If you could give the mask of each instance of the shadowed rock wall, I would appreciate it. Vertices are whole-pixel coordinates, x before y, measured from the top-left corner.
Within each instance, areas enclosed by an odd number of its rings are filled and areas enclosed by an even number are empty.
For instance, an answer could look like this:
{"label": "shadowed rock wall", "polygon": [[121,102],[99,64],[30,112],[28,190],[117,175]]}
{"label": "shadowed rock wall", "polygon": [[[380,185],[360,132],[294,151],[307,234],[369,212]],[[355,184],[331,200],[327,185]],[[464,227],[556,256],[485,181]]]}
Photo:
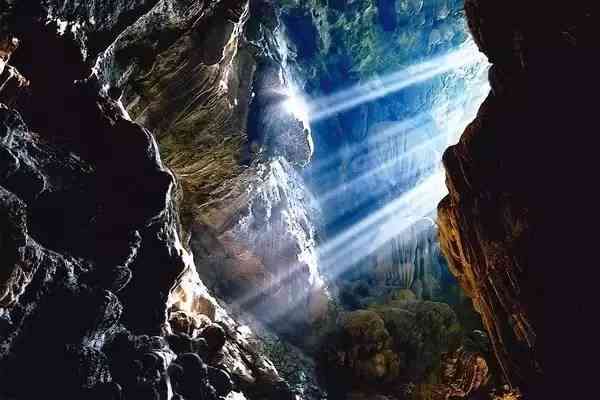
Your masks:
{"label": "shadowed rock wall", "polygon": [[[132,47],[145,47],[145,36],[130,34],[167,26],[176,30],[178,36],[160,35],[167,40],[187,40],[188,20],[197,16],[195,30],[202,40],[196,41],[203,66],[230,60],[225,53],[235,45],[249,5],[227,2],[75,2],[5,1],[0,4],[0,182],[0,390],[0,397],[27,399],[43,396],[73,398],[171,398],[175,391],[187,398],[217,399],[237,390],[252,398],[290,398],[292,394],[247,327],[243,329],[225,313],[200,280],[193,260],[179,234],[190,231],[180,227],[179,169],[174,175],[162,162],[155,136],[126,113],[123,100],[128,98],[127,85],[136,83],[136,62],[158,64],[162,58],[155,53],[130,53],[122,55],[132,63],[120,70],[113,53],[121,40]],[[151,112],[162,113],[162,120],[177,119],[164,108],[147,111],[142,120],[164,136],[160,126],[153,126]],[[208,77],[216,94],[221,82]],[[156,103],[171,93],[157,92]],[[231,80],[242,79],[233,71]],[[228,156],[235,157],[243,146]],[[205,45],[204,38],[217,48]],[[198,66],[205,77],[211,75]],[[148,73],[145,78],[160,79]],[[213,175],[216,184],[224,183]],[[33,385],[29,377],[38,377]]]}
{"label": "shadowed rock wall", "polygon": [[[592,38],[599,18],[588,1],[566,5],[508,2],[469,0],[465,4],[470,29],[475,40],[492,64],[489,75],[491,91],[473,122],[467,127],[458,144],[447,149],[444,156],[449,194],[439,205],[438,214],[442,247],[454,274],[482,317],[507,382],[522,389],[531,398],[544,398],[542,388],[550,382],[546,375],[553,364],[570,365],[586,338],[573,339],[572,327],[585,323],[586,310],[593,302],[588,283],[580,281],[576,288],[565,283],[564,272],[589,266],[591,254],[577,250],[587,247],[588,238],[576,234],[589,224],[595,224],[595,217],[580,219],[574,215],[595,205],[590,204],[594,137],[586,134],[598,123],[587,96],[598,88],[596,53],[598,49]],[[556,390],[573,378],[579,383],[571,387],[569,397],[585,390],[585,371],[576,368],[566,373],[552,390]],[[560,326],[554,327],[552,311],[556,306],[565,311],[560,318]]]}

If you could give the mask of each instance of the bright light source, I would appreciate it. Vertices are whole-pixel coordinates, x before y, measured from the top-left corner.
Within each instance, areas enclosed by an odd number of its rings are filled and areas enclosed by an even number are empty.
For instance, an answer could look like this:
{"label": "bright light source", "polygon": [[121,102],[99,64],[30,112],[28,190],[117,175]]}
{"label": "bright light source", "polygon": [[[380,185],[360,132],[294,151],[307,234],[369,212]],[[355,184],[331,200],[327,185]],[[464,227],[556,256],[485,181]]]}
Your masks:
{"label": "bright light source", "polygon": [[283,106],[284,110],[295,117],[300,121],[304,123],[305,127],[308,127],[309,115],[309,108],[304,100],[296,91],[292,89],[288,89],[286,93],[287,99],[284,101]]}

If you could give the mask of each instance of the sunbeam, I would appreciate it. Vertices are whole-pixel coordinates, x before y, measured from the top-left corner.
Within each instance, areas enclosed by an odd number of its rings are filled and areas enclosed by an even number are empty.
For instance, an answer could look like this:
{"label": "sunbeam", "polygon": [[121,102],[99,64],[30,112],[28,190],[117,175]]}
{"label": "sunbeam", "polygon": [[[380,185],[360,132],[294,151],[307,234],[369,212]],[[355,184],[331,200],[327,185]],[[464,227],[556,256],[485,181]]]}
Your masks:
{"label": "sunbeam", "polygon": [[[414,231],[419,221],[430,217],[445,191],[440,165],[441,152],[460,128],[465,113],[474,96],[461,94],[449,99],[443,99],[415,116],[399,121],[382,121],[382,125],[369,131],[368,140],[350,144],[334,154],[312,163],[305,172],[314,184],[313,194],[321,205],[331,204],[322,222],[327,224],[343,215],[346,223],[340,225],[341,231],[331,238],[321,242],[315,250],[319,257],[319,270],[333,281],[357,264],[375,253],[392,240]],[[382,77],[365,82],[322,98],[310,99],[290,83],[283,89],[272,94],[282,100],[274,102],[269,112],[291,114],[309,130],[311,124],[360,105],[398,92],[408,87],[452,71],[469,71],[471,66],[481,62],[482,56],[473,43],[467,43],[454,51],[419,63]],[[300,278],[307,265],[299,259],[282,265],[272,265],[268,268],[271,274],[263,285],[244,292],[230,305],[239,310],[265,305],[265,301],[282,294],[281,290]],[[290,312],[311,294],[309,289],[306,293],[296,293],[287,301],[288,306],[269,313],[268,319],[274,321]],[[339,172],[340,163],[351,162],[356,169],[346,182],[332,186],[328,179]],[[358,202],[338,203],[336,199],[344,197],[345,193],[360,193],[361,188],[368,188],[368,192],[359,195]],[[392,186],[400,194],[390,201],[386,194]],[[394,185],[396,171],[402,175],[403,186]],[[367,157],[367,164],[361,165],[359,157]],[[366,211],[351,216],[359,208]],[[375,157],[375,164],[369,162],[368,157]],[[376,209],[378,202],[388,201]],[[372,185],[382,179],[381,185]]]}
{"label": "sunbeam", "polygon": [[310,113],[310,109],[308,105],[302,96],[299,92],[294,86],[290,85],[286,90],[284,94],[286,98],[282,105],[284,110],[288,113],[293,115],[297,119],[302,122],[305,128],[309,129]]}
{"label": "sunbeam", "polygon": [[[323,193],[319,195],[319,201],[323,203],[332,200],[345,190],[347,186],[360,187],[378,174],[392,169],[408,159],[415,156],[415,154],[430,152],[440,148],[446,143],[447,138],[442,134],[438,134],[438,135],[414,146],[403,153],[399,156],[389,160],[355,178],[351,181],[345,184]],[[433,157],[429,157],[432,167],[435,163]]]}
{"label": "sunbeam", "polygon": [[[349,159],[360,154],[364,154],[371,147],[375,145],[386,145],[388,141],[393,140],[399,133],[421,127],[432,122],[429,113],[421,113],[418,116],[400,121],[392,125],[370,137],[368,142],[363,142],[357,143],[344,150],[343,158]],[[317,174],[324,170],[330,170],[332,166],[340,162],[342,155],[337,152],[323,160],[311,164],[309,167],[311,174]]]}
{"label": "sunbeam", "polygon": [[356,237],[363,235],[368,232],[381,225],[390,218],[400,219],[409,216],[421,218],[427,215],[435,206],[443,192],[440,188],[443,183],[443,174],[439,171],[424,179],[412,189],[401,195],[382,208],[352,226],[331,240],[324,246],[320,247],[319,255],[320,254],[323,267],[326,269],[331,265],[328,261],[332,254],[340,254],[344,252],[339,249],[348,246],[352,243],[356,242]]}
{"label": "sunbeam", "polygon": [[315,122],[332,116],[340,112],[348,110],[363,104],[383,97],[408,87],[428,80],[442,74],[467,65],[476,63],[481,59],[481,55],[472,43],[445,55],[434,58],[409,67],[381,78],[373,79],[326,97],[316,99],[308,104],[308,110],[310,121]]}
{"label": "sunbeam", "polygon": [[[335,237],[319,246],[320,268],[328,273],[329,279],[335,279],[357,263],[370,255],[390,240],[408,230],[418,221],[429,216],[443,194],[440,188],[443,183],[443,174],[439,171],[426,178],[411,190],[403,194],[379,210],[353,225]],[[292,265],[285,268],[286,272],[277,276],[272,280],[267,288],[257,289],[235,300],[232,306],[241,309],[255,303],[263,297],[267,296],[281,285],[294,278],[294,275],[300,273],[304,265],[299,261]],[[393,216],[394,227],[387,229],[379,239],[374,240],[381,228],[387,225]],[[273,316],[274,320],[284,315],[290,310],[282,310]]]}
{"label": "sunbeam", "polygon": [[[431,173],[412,188],[373,213],[358,221],[318,247],[319,259],[319,269],[326,272],[331,280],[342,274],[358,262],[372,254],[392,239],[409,230],[419,221],[430,216],[439,201],[445,194],[443,175],[438,168],[439,158],[431,157]],[[322,203],[333,199],[349,186],[359,187],[377,174],[393,168],[404,160],[419,153],[442,149],[455,127],[447,128],[442,133],[414,145],[407,151],[364,173],[342,187],[333,188],[319,195],[319,201]],[[267,287],[258,288],[236,299],[231,305],[235,308],[244,309],[273,294],[281,286],[294,279],[304,266],[300,260],[293,265],[282,269],[287,272],[272,277]],[[377,134],[373,140],[378,146],[385,145],[387,141],[392,140],[399,132],[405,132],[409,135],[433,123],[425,113],[416,117],[399,122]],[[452,106],[444,109],[444,116],[460,111],[462,103],[468,99],[464,96],[453,99]],[[363,143],[351,149],[352,154],[360,154],[368,149]],[[324,168],[327,164],[332,165],[339,157],[334,157],[326,160],[319,168]],[[379,188],[371,195],[379,196],[385,189]],[[348,210],[336,210],[337,215]]]}
{"label": "sunbeam", "polygon": [[[321,267],[328,271],[328,279],[336,279],[354,265],[374,253],[391,240],[409,231],[419,222],[431,214],[440,198],[440,185],[443,185],[443,173],[439,171],[426,178],[413,189],[402,195],[381,209],[348,229],[323,245],[318,249],[321,256]],[[294,305],[287,309],[281,309],[269,316],[271,322],[275,321],[289,313],[294,306],[300,306],[300,302],[307,300],[308,294],[296,300]],[[281,277],[281,281],[288,279],[296,272],[293,267],[289,273]]]}
{"label": "sunbeam", "polygon": [[[457,105],[445,109],[443,114],[439,114],[438,118],[443,117],[449,121],[455,120],[459,121],[443,128],[438,127],[436,122],[425,117],[430,113],[424,113],[416,117],[393,125],[374,135],[372,140],[367,143],[357,144],[345,153],[346,157],[365,155],[370,149],[391,146],[400,131],[408,135],[418,135],[420,130],[440,131],[434,136],[413,144],[398,156],[386,160],[349,181],[335,186],[321,193],[317,192],[319,187],[326,187],[326,183],[329,176],[337,173],[335,168],[331,168],[335,161],[341,162],[339,154],[328,158],[323,166],[317,166],[317,172],[312,172],[316,190],[315,192],[321,205],[334,201],[335,205],[327,212],[326,221],[332,221],[357,209],[366,207],[368,203],[378,198],[388,190],[390,185],[381,185],[370,189],[368,199],[359,203],[353,203],[352,208],[345,204],[338,204],[335,200],[346,192],[361,187],[381,175],[388,175],[400,168],[407,162],[412,163],[408,168],[413,171],[415,176],[428,173],[438,167],[441,160],[441,153],[444,147],[449,143],[449,139],[455,136],[455,131],[466,122],[462,116],[462,99],[456,99]],[[403,181],[410,177],[404,172],[398,172],[403,174]],[[455,114],[462,118],[454,118]],[[324,167],[329,164],[329,168]]]}

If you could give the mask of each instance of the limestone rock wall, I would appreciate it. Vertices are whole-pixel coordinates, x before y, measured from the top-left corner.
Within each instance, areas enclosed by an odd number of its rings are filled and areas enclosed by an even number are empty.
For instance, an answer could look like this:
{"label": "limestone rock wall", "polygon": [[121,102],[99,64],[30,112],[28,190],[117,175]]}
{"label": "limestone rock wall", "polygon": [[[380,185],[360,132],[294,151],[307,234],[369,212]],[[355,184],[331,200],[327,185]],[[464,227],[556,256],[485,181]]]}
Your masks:
{"label": "limestone rock wall", "polygon": [[[195,254],[200,277],[223,298],[243,304],[243,308],[268,294],[282,290],[277,309],[290,306],[290,292],[309,298],[315,284],[311,279],[316,274],[319,281],[316,261],[312,261],[310,274],[305,274],[303,264],[297,266],[305,247],[315,248],[312,216],[301,201],[293,203],[262,194],[272,191],[274,185],[291,198],[294,191],[306,191],[297,172],[311,159],[308,134],[301,122],[282,108],[291,78],[285,69],[285,51],[280,35],[281,27],[275,4],[264,1],[230,1],[204,5],[195,1],[159,1],[159,2],[124,30],[99,57],[95,66],[103,81],[115,91],[134,120],[153,130],[158,140],[162,158],[178,179],[177,196],[182,226],[181,235],[183,245]],[[272,227],[280,247],[271,247],[267,240],[256,241],[256,230],[265,224]],[[271,214],[258,216],[249,229],[241,229],[242,220],[253,219],[252,207],[279,210]],[[294,267],[300,272],[294,280],[273,278],[291,274]],[[301,189],[290,187],[287,182],[295,182]]]}
{"label": "limestone rock wall", "polygon": [[[171,398],[175,392],[189,398],[213,399],[239,390],[251,398],[289,398],[293,395],[270,361],[261,355],[251,332],[237,324],[206,290],[183,236],[180,222],[182,174],[174,164],[164,165],[155,136],[125,110],[131,95],[126,86],[135,82],[136,55],[129,53],[130,67],[117,64],[111,53],[125,37],[130,47],[143,42],[147,22],[160,29],[161,22],[188,33],[185,17],[212,16],[199,29],[201,36],[216,30],[210,42],[220,35],[226,39],[215,50],[197,41],[198,49],[206,49],[202,63],[218,63],[235,51],[248,4],[180,2],[2,2],[0,53],[0,156],[0,376],[0,397],[26,399],[44,396],[74,398]],[[164,136],[160,126],[153,126],[147,114],[140,120]],[[147,53],[144,62],[162,57]],[[27,377],[32,375],[40,378],[34,385]],[[227,22],[222,33],[219,17]],[[114,77],[127,77],[126,83]]]}

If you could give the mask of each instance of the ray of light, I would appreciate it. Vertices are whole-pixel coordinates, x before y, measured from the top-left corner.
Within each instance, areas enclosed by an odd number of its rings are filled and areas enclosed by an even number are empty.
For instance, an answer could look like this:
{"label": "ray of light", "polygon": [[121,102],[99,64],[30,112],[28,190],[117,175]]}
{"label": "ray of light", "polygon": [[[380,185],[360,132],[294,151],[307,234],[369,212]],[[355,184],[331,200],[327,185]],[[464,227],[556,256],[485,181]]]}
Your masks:
{"label": "ray of light", "polygon": [[[321,261],[325,261],[325,269],[328,267],[327,260],[333,253],[340,254],[344,252],[339,250],[348,244],[356,242],[358,237],[375,228],[381,226],[383,222],[387,222],[391,217],[400,218],[403,216],[418,215],[421,217],[425,216],[432,208],[440,195],[439,187],[441,182],[443,186],[443,174],[438,171],[423,180],[412,189],[406,192],[377,211],[352,226],[331,240],[327,242],[325,246],[320,247],[320,251]],[[427,212],[424,213],[425,208]]]}
{"label": "ray of light", "polygon": [[386,76],[359,84],[329,96],[314,100],[308,104],[309,117],[311,122],[322,120],[340,112],[345,111],[419,83],[426,81],[442,74],[464,66],[478,62],[481,57],[475,46],[469,45],[441,56],[422,62]]}
{"label": "ray of light", "polygon": [[[353,225],[335,237],[319,246],[320,264],[331,280],[342,274],[357,262],[367,257],[388,241],[393,238],[392,233],[398,235],[409,229],[418,221],[428,216],[435,207],[440,198],[439,191],[440,178],[443,184],[442,172],[438,172],[426,178],[413,189],[405,193],[379,210]],[[270,282],[269,287],[254,290],[235,300],[231,305],[235,308],[243,308],[278,290],[279,286],[288,282],[302,272],[303,264],[299,261],[291,265],[286,266],[285,273],[278,275]],[[384,236],[387,240],[381,238],[375,240],[380,228],[390,221],[393,216],[394,228],[388,229]],[[291,310],[283,310],[272,317],[280,317]],[[302,301],[302,297],[296,300]]]}
{"label": "ray of light", "polygon": [[429,113],[422,113],[415,117],[396,122],[377,133],[369,137],[369,141],[363,141],[354,144],[344,149],[342,154],[338,152],[328,157],[321,161],[313,162],[310,166],[310,174],[316,174],[320,172],[329,170],[337,164],[341,162],[343,158],[350,159],[360,154],[364,154],[371,147],[379,145],[385,145],[388,141],[392,140],[400,133],[409,130],[413,130],[418,127],[431,123],[431,118]]}
{"label": "ray of light", "polygon": [[[432,168],[435,172],[421,180],[412,188],[376,211],[368,215],[325,242],[318,246],[320,268],[330,279],[334,279],[379,249],[391,240],[409,232],[417,222],[431,215],[445,192],[444,175],[433,162]],[[385,96],[450,71],[479,61],[481,57],[473,45],[464,47],[440,57],[414,65],[403,70],[369,82],[357,85],[329,96],[308,102],[296,94],[288,94],[285,101],[282,105],[284,110],[311,122],[323,119],[365,103]],[[281,286],[301,274],[306,265],[298,261],[275,269],[285,271],[272,278],[267,287],[258,288],[236,300],[234,306],[243,307],[278,292]],[[379,171],[388,169],[413,153],[434,149],[435,140],[447,139],[447,135],[437,135],[418,144],[407,152],[360,176],[347,184],[358,187]],[[402,122],[379,133],[374,139],[378,146],[385,145],[386,141],[403,131],[417,129],[426,122],[426,114]],[[273,321],[291,312],[294,307],[300,306],[302,301],[307,299],[308,294],[296,298],[289,308],[279,310],[269,317]],[[364,143],[349,149],[352,154],[359,154],[367,149]],[[335,154],[332,159],[321,164],[316,168],[326,168],[341,158]],[[324,199],[333,198],[340,189],[336,188],[325,193]],[[454,99],[451,109],[460,107],[462,101]],[[446,133],[447,129],[441,129]]]}
{"label": "ray of light", "polygon": [[[319,195],[319,201],[324,202],[331,201],[345,191],[348,186],[353,187],[360,187],[367,183],[377,175],[392,169],[400,164],[407,159],[414,156],[419,153],[423,153],[441,148],[446,143],[446,136],[442,134],[441,133],[412,147],[398,156],[386,161],[375,168],[371,169],[348,182],[324,193]],[[388,190],[388,188],[380,187],[377,192]],[[435,160],[432,160],[432,168]]]}
{"label": "ray of light", "polygon": [[242,296],[234,300],[230,305],[234,309],[242,310],[252,306],[263,298],[269,296],[276,295],[282,286],[287,284],[301,273],[305,266],[303,262],[297,260],[291,265],[287,265],[285,272],[272,276],[267,286],[254,288],[253,290],[247,292]]}
{"label": "ray of light", "polygon": [[[416,223],[428,217],[435,208],[439,197],[439,191],[440,179],[443,185],[443,175],[440,171],[429,176],[412,190],[400,196],[395,200],[370,216],[356,224],[327,243],[320,249],[322,266],[328,273],[329,279],[334,279],[338,277],[358,262],[372,254],[391,240],[398,237],[404,233],[411,232]],[[269,316],[267,322],[273,322],[283,317],[302,302],[308,300],[309,292],[286,309],[281,309]],[[391,224],[390,216],[395,216]],[[292,269],[289,275],[294,274]]]}
{"label": "ray of light", "polygon": [[291,85],[286,88],[284,93],[285,99],[282,104],[283,111],[293,115],[297,119],[303,123],[303,127],[310,130],[310,109],[304,98],[296,87]]}
{"label": "ray of light", "polygon": [[[418,221],[429,216],[445,193],[445,188],[442,172],[438,170],[418,183],[414,188],[406,192],[382,208],[359,221],[328,241],[321,244],[317,250],[320,257],[320,269],[326,272],[330,279],[334,279],[360,260],[364,259],[393,238],[410,229]],[[299,261],[287,266],[284,273],[273,277],[267,287],[258,288],[233,301],[232,306],[242,309],[265,297],[277,292],[278,288],[292,280],[304,269],[303,263]],[[446,136],[442,134],[421,142],[400,156],[369,172],[352,181],[352,185],[358,185],[367,180],[376,172],[389,168],[403,158],[420,151],[433,148],[442,140],[446,140]],[[414,126],[423,119],[416,118],[405,124],[399,123],[398,129]],[[378,139],[382,141],[390,138],[398,130],[391,128]],[[339,188],[326,193],[323,198],[334,198]],[[383,234],[379,233],[383,225],[390,224],[391,220],[391,227],[385,229]],[[447,114],[454,112],[454,107],[447,110]]]}
{"label": "ray of light", "polygon": [[414,117],[395,122],[378,132],[370,134],[368,141],[361,141],[348,146],[342,150],[331,155],[322,160],[311,163],[308,168],[307,174],[313,176],[318,186],[319,182],[327,182],[328,177],[335,174],[339,174],[337,166],[345,160],[349,160],[361,154],[365,154],[371,148],[379,146],[387,146],[389,142],[393,140],[401,133],[409,131],[409,134],[415,132],[420,128],[430,127],[436,122],[432,115],[436,115],[438,119],[443,116],[448,120],[453,115],[462,111],[463,106],[463,102],[469,100],[469,96],[464,95],[453,99],[451,106],[420,113]]}

